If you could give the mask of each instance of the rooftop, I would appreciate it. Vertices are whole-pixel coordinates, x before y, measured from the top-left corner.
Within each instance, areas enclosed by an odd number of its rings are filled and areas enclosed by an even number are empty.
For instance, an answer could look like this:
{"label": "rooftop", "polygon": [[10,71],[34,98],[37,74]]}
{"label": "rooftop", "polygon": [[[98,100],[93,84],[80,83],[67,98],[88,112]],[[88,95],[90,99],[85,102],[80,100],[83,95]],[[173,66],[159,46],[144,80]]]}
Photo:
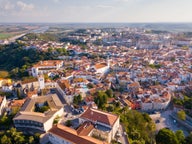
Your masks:
{"label": "rooftop", "polygon": [[54,126],[50,131],[49,129],[49,133],[51,133],[60,137],[61,138],[66,140],[72,143],[77,144],[108,144],[105,142],[103,142],[94,138],[87,136],[82,136],[77,133],[77,131],[71,128],[61,125],[56,125],[58,126]]}
{"label": "rooftop", "polygon": [[103,123],[110,126],[113,126],[116,121],[117,121],[118,117],[117,115],[112,114],[101,111],[96,109],[90,108],[89,108],[79,117],[81,118],[88,119],[92,121],[95,121]]}
{"label": "rooftop", "polygon": [[[30,120],[37,121],[43,123],[49,119],[55,113],[63,107],[62,103],[61,102],[56,94],[53,95],[43,96],[32,98],[28,98],[23,105],[21,109],[14,118],[14,120]],[[37,103],[44,103],[42,102],[47,102],[50,108],[50,110],[44,113],[36,112],[32,111],[34,110],[34,105]]]}

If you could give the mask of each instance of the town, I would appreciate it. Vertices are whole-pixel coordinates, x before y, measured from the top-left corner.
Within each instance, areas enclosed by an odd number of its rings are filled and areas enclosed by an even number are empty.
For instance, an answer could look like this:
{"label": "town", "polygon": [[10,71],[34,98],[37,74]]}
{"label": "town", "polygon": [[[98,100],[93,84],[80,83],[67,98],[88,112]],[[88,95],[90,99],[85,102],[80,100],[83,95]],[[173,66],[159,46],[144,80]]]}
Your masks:
{"label": "town", "polygon": [[[24,65],[19,65],[9,72],[1,71],[0,86],[0,112],[1,118],[0,123],[0,130],[5,130],[12,125],[16,130],[28,135],[40,134],[38,138],[34,137],[30,143],[37,143],[66,144],[70,143],[85,144],[142,144],[155,143],[158,139],[158,132],[166,128],[176,133],[182,131],[188,144],[192,141],[192,122],[191,124],[192,115],[191,111],[192,93],[192,40],[191,33],[161,31],[142,28],[130,27],[106,28],[87,28],[66,30],[59,27],[48,27],[47,33],[41,32],[27,33],[21,36],[14,41],[1,40],[0,60],[4,57],[1,67],[9,67],[8,59],[13,56],[16,61],[17,56],[5,55],[3,47],[12,45],[23,52],[20,57]],[[46,55],[32,61],[23,53],[28,51],[30,55],[37,56],[32,52],[38,52],[38,54],[46,53]],[[144,118],[145,124],[140,124],[140,120],[136,116]],[[17,143],[25,143],[23,139],[18,139]],[[5,136],[1,136],[1,141],[6,140]],[[148,132],[145,136],[142,131]]]}

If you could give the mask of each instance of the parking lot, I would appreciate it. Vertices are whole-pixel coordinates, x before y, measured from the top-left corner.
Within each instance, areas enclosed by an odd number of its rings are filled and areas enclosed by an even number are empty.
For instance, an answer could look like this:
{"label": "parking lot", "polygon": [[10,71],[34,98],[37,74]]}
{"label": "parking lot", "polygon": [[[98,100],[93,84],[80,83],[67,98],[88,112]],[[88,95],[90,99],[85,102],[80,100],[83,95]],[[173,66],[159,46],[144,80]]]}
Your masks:
{"label": "parking lot", "polygon": [[183,130],[184,134],[187,135],[189,134],[187,130],[179,124],[178,124],[176,120],[175,120],[170,116],[173,112],[172,110],[168,110],[160,113],[152,114],[150,116],[152,119],[156,124],[156,127],[157,133],[160,129],[164,128],[168,128],[175,132],[175,131],[179,130]]}

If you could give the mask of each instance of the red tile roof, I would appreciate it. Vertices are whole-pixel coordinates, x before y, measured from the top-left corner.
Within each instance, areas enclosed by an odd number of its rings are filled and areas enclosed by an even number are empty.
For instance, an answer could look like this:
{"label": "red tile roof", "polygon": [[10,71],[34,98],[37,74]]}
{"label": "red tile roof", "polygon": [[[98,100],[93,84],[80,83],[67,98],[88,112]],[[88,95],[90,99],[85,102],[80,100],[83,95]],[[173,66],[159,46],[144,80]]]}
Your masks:
{"label": "red tile roof", "polygon": [[91,108],[89,108],[79,117],[85,119],[89,119],[90,121],[97,122],[95,121],[100,122],[106,124],[106,125],[113,126],[119,117],[116,115],[108,113],[98,110]]}
{"label": "red tile roof", "polygon": [[74,144],[108,144],[105,142],[103,142],[94,138],[87,136],[81,136],[77,134],[77,131],[71,128],[61,125],[56,125],[58,126],[54,126],[51,130],[50,128],[49,133],[56,135],[61,138]]}

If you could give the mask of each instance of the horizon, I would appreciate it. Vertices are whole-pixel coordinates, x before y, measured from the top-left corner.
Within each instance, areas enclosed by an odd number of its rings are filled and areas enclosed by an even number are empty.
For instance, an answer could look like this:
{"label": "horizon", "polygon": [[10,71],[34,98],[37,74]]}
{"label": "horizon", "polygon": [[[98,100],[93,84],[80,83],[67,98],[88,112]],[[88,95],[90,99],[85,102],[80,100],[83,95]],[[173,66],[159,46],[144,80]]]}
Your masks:
{"label": "horizon", "polygon": [[84,0],[44,0],[40,1],[34,0],[0,0],[0,23],[192,23],[192,18],[189,13],[192,13],[192,9],[189,7],[192,5],[192,1],[188,0],[178,1],[180,0],[100,0],[96,1]]}

